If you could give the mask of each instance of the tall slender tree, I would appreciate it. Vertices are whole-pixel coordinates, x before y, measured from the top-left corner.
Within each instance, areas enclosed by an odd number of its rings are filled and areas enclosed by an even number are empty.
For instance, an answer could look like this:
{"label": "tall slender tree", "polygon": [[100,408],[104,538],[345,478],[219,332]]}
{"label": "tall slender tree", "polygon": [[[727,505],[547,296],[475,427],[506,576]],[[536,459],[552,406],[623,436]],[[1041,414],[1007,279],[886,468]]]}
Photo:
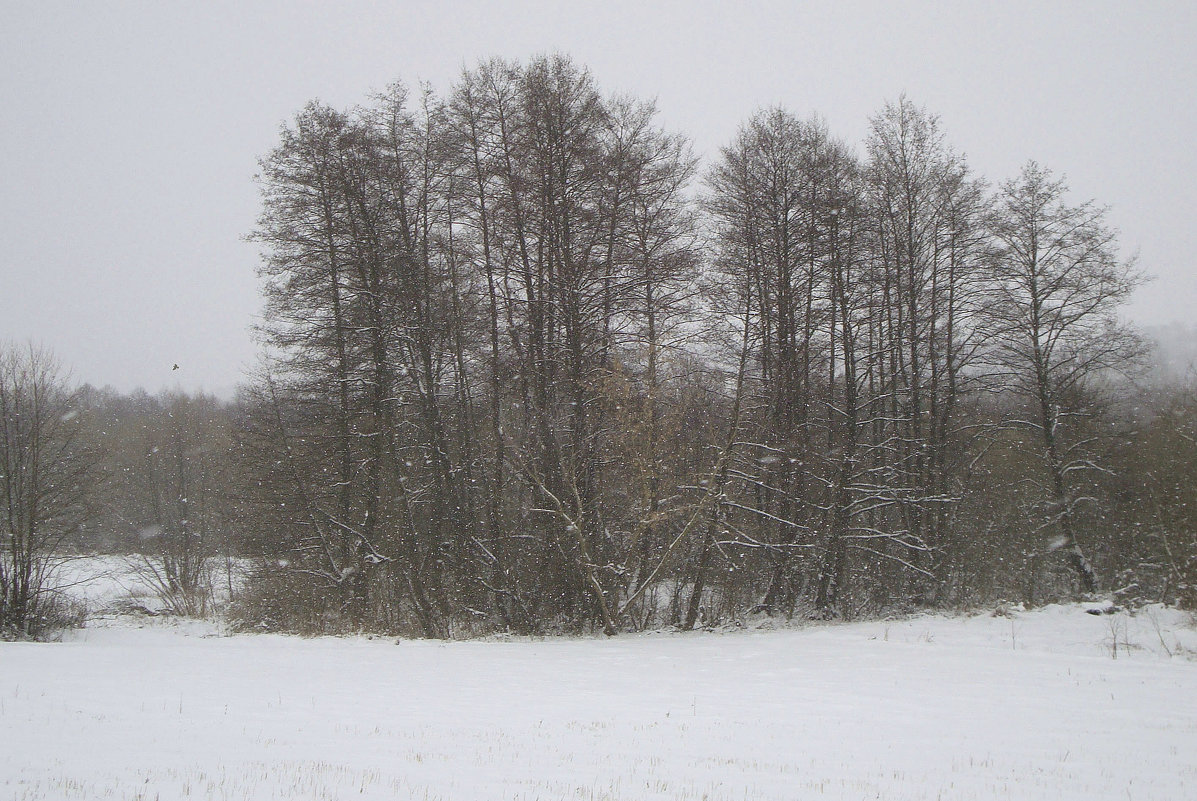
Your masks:
{"label": "tall slender tree", "polygon": [[1099,586],[1099,577],[1080,540],[1076,519],[1078,505],[1094,498],[1078,493],[1086,474],[1101,468],[1094,458],[1094,438],[1085,435],[1083,422],[1094,413],[1093,393],[1104,376],[1131,368],[1144,351],[1140,337],[1118,320],[1117,311],[1143,279],[1132,263],[1120,259],[1115,232],[1106,224],[1104,210],[1090,203],[1068,204],[1066,183],[1031,161],[1017,178],[1002,184],[991,225],[997,246],[989,307],[995,324],[993,357],[1016,396],[1026,404],[1013,423],[1032,432],[1047,476],[1042,486],[1050,523],[1059,533],[1054,546],[1065,553],[1083,591],[1094,592]]}

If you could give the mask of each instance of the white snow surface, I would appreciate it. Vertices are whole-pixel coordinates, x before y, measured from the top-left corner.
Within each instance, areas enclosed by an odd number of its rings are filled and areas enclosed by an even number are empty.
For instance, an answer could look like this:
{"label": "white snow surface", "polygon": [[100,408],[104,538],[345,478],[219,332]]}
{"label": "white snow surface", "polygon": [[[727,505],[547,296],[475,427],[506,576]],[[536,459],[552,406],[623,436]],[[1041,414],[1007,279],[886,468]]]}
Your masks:
{"label": "white snow surface", "polygon": [[1161,607],[1104,615],[1089,615],[1082,604],[959,618],[926,616],[906,620],[771,629],[760,621],[743,631],[458,642],[226,634],[218,623],[107,614],[56,643],[0,643],[0,799],[247,799],[593,800],[911,799],[1184,799],[1197,797],[1197,638],[1189,615]]}

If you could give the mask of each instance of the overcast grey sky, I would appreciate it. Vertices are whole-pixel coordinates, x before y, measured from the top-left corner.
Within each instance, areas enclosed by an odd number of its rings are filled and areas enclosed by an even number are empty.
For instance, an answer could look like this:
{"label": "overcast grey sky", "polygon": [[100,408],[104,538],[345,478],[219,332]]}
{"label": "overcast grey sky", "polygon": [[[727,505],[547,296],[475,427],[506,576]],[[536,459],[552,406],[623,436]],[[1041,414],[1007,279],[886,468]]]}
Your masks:
{"label": "overcast grey sky", "polygon": [[242,241],[257,217],[256,160],[273,146],[281,123],[314,97],[338,107],[351,107],[396,78],[446,88],[464,66],[491,54],[522,59],[542,51],[564,51],[591,68],[602,88],[657,98],[664,126],[689,133],[699,154],[711,155],[756,108],[778,103],[803,116],[819,112],[837,134],[859,145],[872,114],[902,92],[940,116],[949,138],[978,172],[995,182],[1011,177],[1031,157],[1068,178],[1076,199],[1105,203],[1125,245],[1158,280],[1140,292],[1128,312],[1140,322],[1190,321],[1197,298],[1197,154],[1197,2],[820,2],[307,2],[0,2],[0,339],[34,339],[52,347],[78,380],[122,389],[180,387],[228,393],[256,357],[250,329],[258,309],[256,246]]}

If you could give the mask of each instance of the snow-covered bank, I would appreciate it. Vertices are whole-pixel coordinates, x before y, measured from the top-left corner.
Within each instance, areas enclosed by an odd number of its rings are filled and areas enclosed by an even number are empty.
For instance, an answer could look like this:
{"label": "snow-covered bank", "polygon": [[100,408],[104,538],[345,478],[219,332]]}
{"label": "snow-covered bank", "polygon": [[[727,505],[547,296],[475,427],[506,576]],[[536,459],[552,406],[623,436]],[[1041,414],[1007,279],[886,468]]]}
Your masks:
{"label": "snow-covered bank", "polygon": [[[65,556],[56,562],[46,584],[82,604],[93,617],[106,618],[118,611],[138,607],[157,612],[168,606],[158,592],[162,582],[155,580],[155,570],[161,575],[161,562],[153,557],[146,558],[135,554],[123,555],[94,555]],[[234,588],[240,585],[249,566],[248,560],[216,557],[209,561],[208,570],[212,596],[218,607],[226,604]]]}
{"label": "snow-covered bank", "polygon": [[62,644],[0,643],[0,795],[21,799],[566,799],[1043,799],[1181,799],[1197,790],[1197,663],[1185,657],[1197,644],[1183,614],[1160,608],[1136,615],[1091,616],[1078,606],[1060,606],[1002,617],[922,618],[777,631],[534,641],[449,643],[263,635],[221,636],[212,624],[113,620],[71,634]]}

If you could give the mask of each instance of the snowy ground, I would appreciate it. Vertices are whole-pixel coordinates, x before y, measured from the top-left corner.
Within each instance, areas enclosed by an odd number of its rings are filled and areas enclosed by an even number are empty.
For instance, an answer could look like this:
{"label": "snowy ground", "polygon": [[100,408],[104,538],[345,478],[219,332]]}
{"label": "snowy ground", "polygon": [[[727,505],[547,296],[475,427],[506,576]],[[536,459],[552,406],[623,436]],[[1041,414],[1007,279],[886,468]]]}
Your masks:
{"label": "snowy ground", "polygon": [[1181,799],[1197,797],[1197,638],[1188,616],[1156,607],[1131,615],[1090,616],[1079,606],[1057,606],[1003,617],[941,618],[726,633],[656,634],[613,638],[448,643],[265,635],[225,636],[216,624],[144,617],[103,616],[58,644],[0,643],[0,799],[485,799],[751,800],[756,799]]}

